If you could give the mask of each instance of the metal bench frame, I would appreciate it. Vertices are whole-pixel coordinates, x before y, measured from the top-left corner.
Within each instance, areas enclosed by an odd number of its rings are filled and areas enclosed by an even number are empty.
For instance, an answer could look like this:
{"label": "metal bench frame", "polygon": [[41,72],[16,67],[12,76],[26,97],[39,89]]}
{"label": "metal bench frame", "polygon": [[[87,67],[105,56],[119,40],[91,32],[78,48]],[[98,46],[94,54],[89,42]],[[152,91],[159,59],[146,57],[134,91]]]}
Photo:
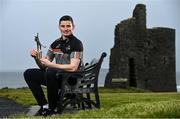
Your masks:
{"label": "metal bench frame", "polygon": [[[100,59],[96,60],[95,59],[91,61],[91,63],[85,65],[85,66],[82,70],[78,70],[74,72],[62,71],[58,72],[57,75],[58,76],[63,76],[62,78],[63,80],[61,84],[61,89],[59,92],[58,106],[57,107],[59,114],[60,112],[61,114],[68,105],[75,107],[76,107],[79,109],[90,109],[94,107],[96,108],[100,108],[100,102],[98,88],[98,78],[102,62],[103,62],[104,57],[106,57],[106,53],[104,51],[101,55]],[[94,93],[95,96],[93,96],[94,98],[91,97],[90,93]],[[70,83],[73,81],[73,84]]]}

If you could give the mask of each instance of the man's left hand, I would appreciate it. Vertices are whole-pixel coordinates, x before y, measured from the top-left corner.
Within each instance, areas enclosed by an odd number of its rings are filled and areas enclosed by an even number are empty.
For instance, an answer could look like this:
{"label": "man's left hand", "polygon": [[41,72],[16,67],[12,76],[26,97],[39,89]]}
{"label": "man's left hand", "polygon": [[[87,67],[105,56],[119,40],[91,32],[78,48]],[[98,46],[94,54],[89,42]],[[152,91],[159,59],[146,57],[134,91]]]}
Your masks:
{"label": "man's left hand", "polygon": [[40,60],[41,64],[47,67],[49,67],[52,62],[49,61],[47,57],[42,57]]}

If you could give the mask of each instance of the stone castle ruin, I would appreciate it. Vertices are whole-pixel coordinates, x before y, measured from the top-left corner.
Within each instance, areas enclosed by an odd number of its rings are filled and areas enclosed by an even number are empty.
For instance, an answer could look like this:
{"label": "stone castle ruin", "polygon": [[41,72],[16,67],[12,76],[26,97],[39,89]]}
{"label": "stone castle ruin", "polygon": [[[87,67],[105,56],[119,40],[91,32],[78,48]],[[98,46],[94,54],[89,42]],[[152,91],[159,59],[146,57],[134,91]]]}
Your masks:
{"label": "stone castle ruin", "polygon": [[105,83],[105,87],[111,88],[124,87],[134,87],[154,91],[168,91],[172,92],[177,91],[176,86],[176,82],[175,51],[175,29],[159,27],[150,29],[146,27],[146,6],[142,4],[137,4],[134,10],[132,18],[122,21],[116,25],[115,30],[115,43],[111,51],[110,58],[109,71],[106,77]]}

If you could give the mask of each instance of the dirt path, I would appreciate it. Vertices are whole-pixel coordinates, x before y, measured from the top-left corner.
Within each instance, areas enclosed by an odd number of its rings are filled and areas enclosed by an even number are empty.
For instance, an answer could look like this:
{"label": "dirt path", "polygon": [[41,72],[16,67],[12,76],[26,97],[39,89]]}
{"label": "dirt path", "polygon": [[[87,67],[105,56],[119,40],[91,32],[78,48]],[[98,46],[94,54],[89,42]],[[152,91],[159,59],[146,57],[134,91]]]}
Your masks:
{"label": "dirt path", "polygon": [[[13,100],[3,97],[0,97],[0,119],[3,118],[8,118],[10,116],[14,117],[12,116],[18,114],[23,114],[23,113],[30,116],[36,115],[35,114],[39,109],[40,107],[37,105],[29,106],[31,107],[20,105],[22,104],[19,104]],[[72,108],[69,108],[65,109],[63,113],[77,113],[78,110],[74,108],[70,107]]]}
{"label": "dirt path", "polygon": [[0,97],[0,118],[5,118],[12,115],[23,113],[27,113],[29,111],[29,107],[27,107],[17,103],[17,102],[14,101],[4,97]]}

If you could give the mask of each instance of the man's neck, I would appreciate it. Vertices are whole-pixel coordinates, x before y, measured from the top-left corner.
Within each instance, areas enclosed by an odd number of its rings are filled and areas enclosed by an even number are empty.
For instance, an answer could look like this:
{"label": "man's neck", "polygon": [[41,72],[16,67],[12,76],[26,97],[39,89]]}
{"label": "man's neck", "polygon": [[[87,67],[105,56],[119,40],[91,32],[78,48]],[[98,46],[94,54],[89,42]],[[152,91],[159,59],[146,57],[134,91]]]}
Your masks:
{"label": "man's neck", "polygon": [[65,40],[69,37],[64,36],[62,36],[62,40]]}
{"label": "man's neck", "polygon": [[62,38],[62,40],[70,39],[69,38],[71,35],[72,37],[72,34],[68,36],[61,36]]}

